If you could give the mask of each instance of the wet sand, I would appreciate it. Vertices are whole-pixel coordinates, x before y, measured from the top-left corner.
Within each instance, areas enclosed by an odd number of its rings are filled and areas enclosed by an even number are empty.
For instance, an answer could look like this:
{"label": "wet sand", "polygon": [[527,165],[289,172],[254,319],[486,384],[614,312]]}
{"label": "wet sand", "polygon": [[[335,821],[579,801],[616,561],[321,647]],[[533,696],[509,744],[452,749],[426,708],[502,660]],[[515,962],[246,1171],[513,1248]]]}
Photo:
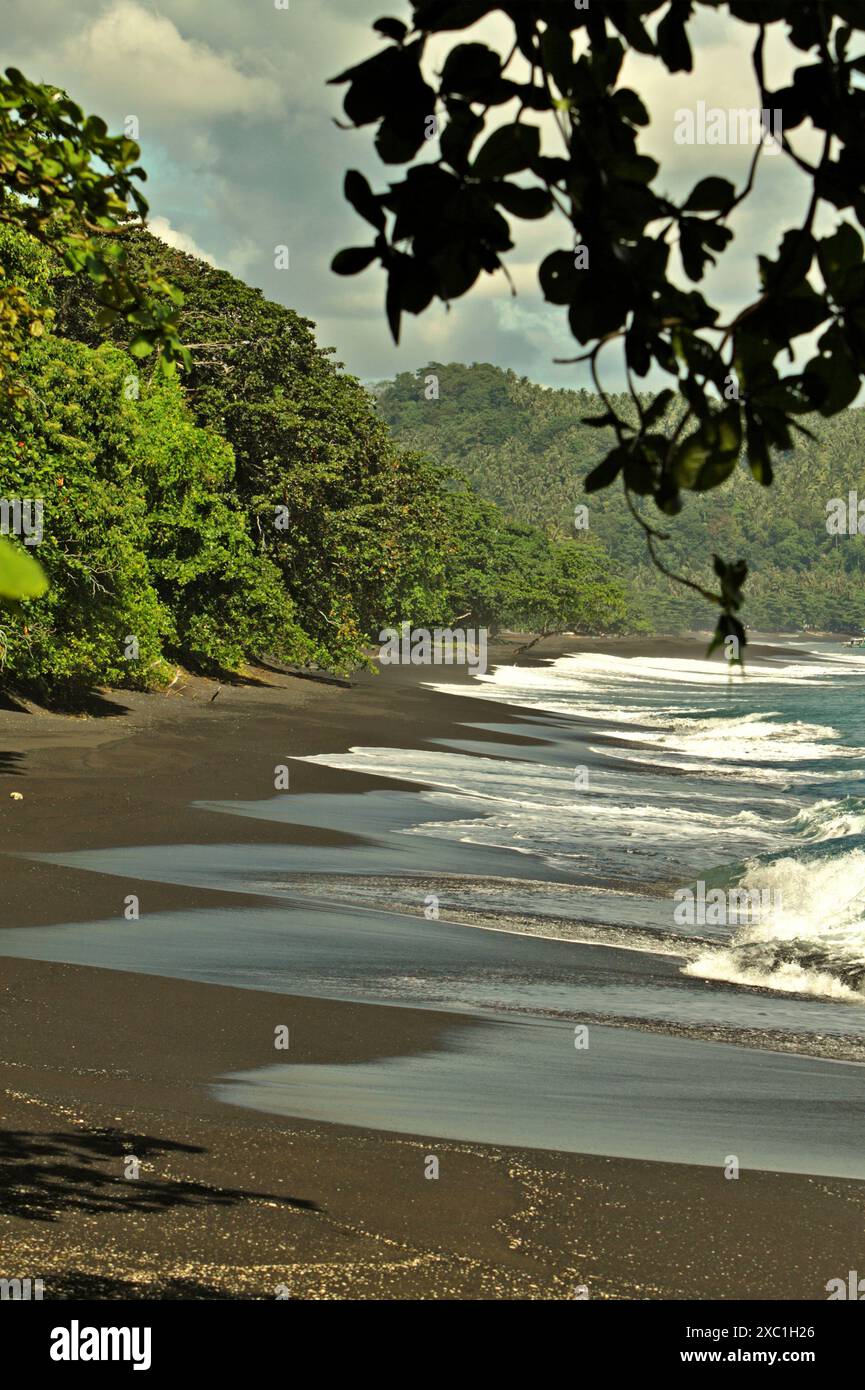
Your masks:
{"label": "wet sand", "polygon": [[[860,1264],[865,1184],[851,1180],[749,1171],[729,1182],[721,1169],[570,1154],[399,1135],[262,1114],[217,1100],[212,1088],[221,1079],[288,1060],[274,1049],[274,1028],[289,1027],[291,1063],[335,1066],[376,1057],[421,1057],[480,1024],[465,1016],[291,996],[84,967],[4,958],[0,962],[0,1039],[4,1153],[0,1193],[1,1276],[44,1278],[45,1297],[304,1298],[569,1298],[583,1284],[592,1298],[825,1298],[825,1283]],[[430,672],[392,668],[347,690],[258,671],[260,683],[221,688],[200,680],[165,696],[114,695],[105,700],[127,712],[82,720],[27,710],[0,710],[0,821],[6,853],[2,926],[21,927],[122,917],[122,896],[141,891],[149,911],[224,908],[229,894],[184,886],[122,880],[16,856],[118,846],[223,842],[225,820],[191,803],[257,799],[272,795],[274,766],[299,753],[339,751],[352,744],[416,747],[422,737],[447,737],[459,720],[478,722],[479,705],[421,689]],[[327,831],[236,817],[230,835],[237,844],[326,843]],[[290,764],[293,791],[343,790],[384,784],[312,764]],[[438,1179],[423,1176],[429,1155],[439,1159]],[[234,902],[261,907],[262,899],[237,894]],[[539,643],[524,659],[544,656]]]}

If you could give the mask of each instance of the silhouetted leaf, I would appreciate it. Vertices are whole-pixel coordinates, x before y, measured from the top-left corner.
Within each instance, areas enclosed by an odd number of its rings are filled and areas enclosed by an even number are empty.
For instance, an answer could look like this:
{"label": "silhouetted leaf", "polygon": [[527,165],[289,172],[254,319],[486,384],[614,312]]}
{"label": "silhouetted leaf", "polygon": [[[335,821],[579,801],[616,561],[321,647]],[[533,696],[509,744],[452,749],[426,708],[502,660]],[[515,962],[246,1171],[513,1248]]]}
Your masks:
{"label": "silhouetted leaf", "polygon": [[408,31],[407,26],[401,21],[397,19],[388,17],[382,17],[373,24],[373,28],[384,36],[400,42],[404,39]]}
{"label": "silhouetted leaf", "polygon": [[500,77],[501,63],[499,56],[482,43],[460,44],[449,53],[441,73],[441,86],[443,91],[476,100],[483,100],[492,84]]}
{"label": "silhouetted leaf", "polygon": [[686,26],[691,10],[690,0],[672,0],[670,7],[658,26],[656,38],[658,50],[668,70],[672,72],[692,70],[693,62]]}
{"label": "silhouetted leaf", "polygon": [[508,183],[496,184],[493,194],[495,201],[515,216],[525,219],[537,219],[546,216],[552,208],[552,200],[548,190],[538,187],[524,188]]}
{"label": "silhouetted leaf", "polygon": [[715,176],[708,176],[696,184],[684,205],[686,211],[698,212],[713,211],[726,211],[734,200],[736,195],[734,186],[726,179]]}
{"label": "silhouetted leaf", "polygon": [[376,247],[355,247],[344,249],[336,254],[331,263],[331,268],[335,273],[345,276],[354,275],[365,269],[377,256]]}
{"label": "silhouetted leaf", "polygon": [[609,486],[615,479],[627,461],[627,454],[621,447],[617,447],[599,464],[589,472],[584,481],[584,490],[590,493]]}
{"label": "silhouetted leaf", "polygon": [[540,133],[537,127],[520,123],[514,123],[499,128],[490,135],[477,154],[471,171],[479,178],[500,178],[524,170],[540,152]]}
{"label": "silhouetted leaf", "polygon": [[345,175],[344,193],[347,200],[363,218],[380,231],[385,231],[385,217],[384,212],[374,195],[367,180],[359,171],[349,170]]}

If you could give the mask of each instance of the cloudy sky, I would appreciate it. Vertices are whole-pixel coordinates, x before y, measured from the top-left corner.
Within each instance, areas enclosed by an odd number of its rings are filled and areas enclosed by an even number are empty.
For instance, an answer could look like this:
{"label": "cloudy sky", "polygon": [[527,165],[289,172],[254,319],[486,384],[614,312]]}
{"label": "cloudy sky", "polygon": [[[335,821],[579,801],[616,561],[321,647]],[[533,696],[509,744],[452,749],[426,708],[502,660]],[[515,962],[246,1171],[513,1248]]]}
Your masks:
{"label": "cloudy sky", "polygon": [[[547,251],[570,243],[556,227],[515,221],[516,246],[508,261],[519,293],[514,300],[502,275],[485,278],[449,311],[434,305],[419,319],[408,317],[399,349],[391,343],[383,314],[383,276],[376,269],[347,280],[332,275],[328,266],[336,249],[368,239],[358,218],[342,199],[344,169],[359,167],[379,189],[389,174],[372,152],[372,128],[346,132],[337,128],[343,88],[328,87],[327,78],[376,51],[381,41],[370,29],[382,12],[408,17],[403,0],[288,0],[212,0],[2,0],[2,66],[17,65],[30,79],[54,82],[119,132],[130,115],[138,120],[153,230],[174,244],[205,257],[317,322],[320,343],[332,345],[350,370],[367,381],[438,361],[491,361],[549,385],[587,386],[582,368],[553,365],[553,357],[573,355],[562,309],[545,306],[537,289],[537,266]],[[685,146],[674,143],[675,111],[702,101],[721,107],[755,106],[746,28],[718,15],[700,21],[696,70],[692,76],[666,76],[657,62],[630,56],[623,77],[641,92],[653,118],[640,148],[663,161],[661,189],[677,197],[707,173],[723,173],[741,185],[751,151],[743,146]],[[756,288],[755,247],[775,249],[780,229],[801,219],[808,200],[801,178],[783,157],[764,158],[758,194],[734,225],[738,244],[708,285],[726,308],[752,297]],[[778,25],[768,67],[773,84],[790,71]],[[495,41],[504,31],[488,22],[461,36]],[[275,269],[274,247],[289,246],[290,268]]]}

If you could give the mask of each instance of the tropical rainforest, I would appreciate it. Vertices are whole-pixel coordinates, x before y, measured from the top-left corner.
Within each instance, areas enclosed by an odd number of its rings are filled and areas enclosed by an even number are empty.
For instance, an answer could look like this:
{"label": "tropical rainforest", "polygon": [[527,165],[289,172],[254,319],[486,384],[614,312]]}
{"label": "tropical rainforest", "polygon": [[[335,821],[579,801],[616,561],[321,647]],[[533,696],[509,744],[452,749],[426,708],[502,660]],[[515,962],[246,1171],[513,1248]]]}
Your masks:
{"label": "tropical rainforest", "polygon": [[177,664],[200,670],[236,669],[252,657],[344,671],[364,662],[382,627],[399,621],[428,626],[462,621],[543,630],[622,631],[636,620],[600,538],[556,536],[478,496],[458,471],[394,440],[368,391],[315,339],[314,324],[227,274],[163,244],[140,227],[123,233],[125,268],[133,283],[169,284],[177,304],[176,325],[190,368],[165,374],[138,344],[137,314],[105,316],[94,279],[58,266],[48,250],[16,227],[0,226],[0,264],[5,282],[20,289],[41,327],[15,357],[14,388],[0,404],[0,471],[4,499],[38,499],[43,506],[39,546],[14,545],[21,558],[36,556],[50,587],[6,607],[0,620],[0,656],[5,682],[60,699],[99,684],[157,686],[171,679]]}
{"label": "tropical rainforest", "polygon": [[[612,558],[614,573],[627,581],[631,623],[646,630],[669,633],[706,629],[712,623],[712,610],[698,592],[668,580],[651,562],[643,535],[616,490],[585,493],[584,480],[609,453],[614,437],[610,426],[594,426],[607,412],[598,395],[585,391],[545,388],[490,364],[433,364],[376,386],[380,414],[398,441],[464,473],[475,491],[519,523],[544,528],[557,538],[585,534],[600,542]],[[682,515],[669,525],[663,549],[664,565],[703,588],[712,584],[709,556],[720,548],[748,558],[750,572],[742,616],[749,627],[763,630],[859,632],[865,628],[865,537],[857,527],[833,526],[832,500],[841,499],[848,523],[851,492],[857,517],[860,497],[864,505],[865,411],[853,407],[829,418],[805,415],[803,422],[815,438],[799,438],[795,451],[777,455],[772,491],[758,486],[744,460],[720,488],[687,494]],[[626,420],[634,409],[630,396],[624,394],[612,398],[617,413]]]}

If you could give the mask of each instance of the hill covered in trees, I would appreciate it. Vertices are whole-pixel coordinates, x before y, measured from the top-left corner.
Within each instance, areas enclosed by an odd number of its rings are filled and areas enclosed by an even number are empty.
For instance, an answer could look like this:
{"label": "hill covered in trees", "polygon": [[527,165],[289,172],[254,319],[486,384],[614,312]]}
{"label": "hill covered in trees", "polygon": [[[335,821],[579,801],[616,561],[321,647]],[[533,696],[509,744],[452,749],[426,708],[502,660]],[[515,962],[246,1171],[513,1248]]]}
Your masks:
{"label": "hill covered in trees", "polygon": [[[627,585],[632,604],[645,626],[659,633],[711,628],[715,610],[697,594],[667,580],[650,563],[643,535],[618,489],[585,494],[582,482],[611,448],[611,432],[583,422],[605,412],[600,398],[591,392],[547,389],[494,365],[433,364],[374,387],[380,415],[400,442],[462,472],[477,493],[522,523],[548,528],[553,536],[575,535],[575,507],[587,506],[588,535],[601,541]],[[802,417],[815,439],[800,438],[795,450],[776,457],[773,487],[760,487],[744,464],[717,491],[687,493],[682,514],[663,518],[652,505],[644,503],[643,516],[670,538],[658,546],[664,565],[691,580],[711,587],[709,556],[715,551],[748,560],[743,617],[748,626],[768,630],[856,631],[865,626],[865,535],[829,534],[826,504],[860,490],[865,502],[865,411],[851,408],[832,418]],[[613,397],[619,415],[634,411],[628,396]]]}
{"label": "hill covered in trees", "polygon": [[634,626],[623,589],[600,542],[551,538],[546,529],[511,519],[426,455],[394,441],[366,391],[315,339],[314,324],[232,277],[133,229],[123,234],[130,274],[144,281],[159,277],[183,296],[177,329],[191,356],[191,369],[173,377],[161,371],[133,316],[109,318],[100,308],[98,282],[59,271],[46,249],[8,225],[0,229],[0,273],[24,291],[45,325],[15,360],[16,384],[0,407],[0,470],[3,498],[41,501],[41,539],[32,549],[50,582],[48,593],[5,608],[0,621],[0,661],[5,682],[59,695],[102,683],[154,686],[171,676],[174,661],[203,670],[233,668],[257,656],[344,670],[360,663],[384,626],[405,621],[417,626],[468,623],[609,632]]}

